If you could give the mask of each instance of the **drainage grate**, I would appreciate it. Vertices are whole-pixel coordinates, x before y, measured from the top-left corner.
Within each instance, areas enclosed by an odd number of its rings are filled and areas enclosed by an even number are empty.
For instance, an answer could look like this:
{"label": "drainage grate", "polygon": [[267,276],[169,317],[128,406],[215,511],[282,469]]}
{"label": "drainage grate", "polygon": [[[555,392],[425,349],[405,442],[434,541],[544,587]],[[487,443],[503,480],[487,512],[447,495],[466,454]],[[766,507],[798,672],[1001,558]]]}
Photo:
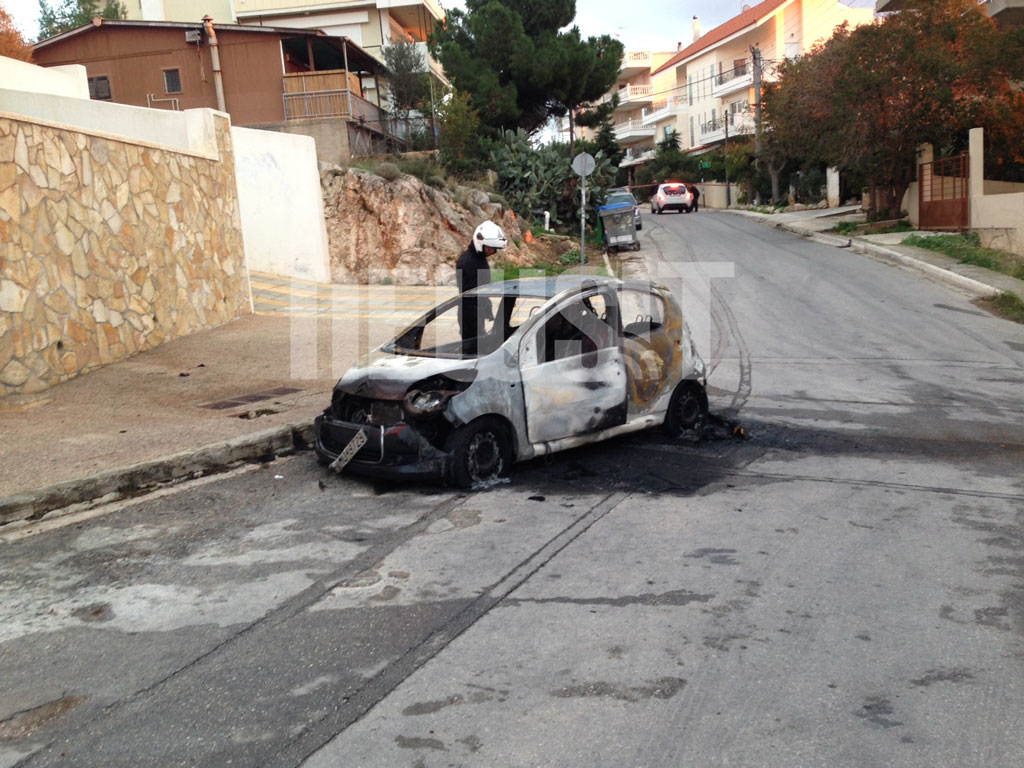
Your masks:
{"label": "drainage grate", "polygon": [[273,389],[261,392],[241,395],[236,397],[200,405],[201,408],[213,410],[226,410],[234,408],[244,407],[256,402],[267,400],[271,398],[287,395],[301,391],[301,388],[285,387],[280,387]]}

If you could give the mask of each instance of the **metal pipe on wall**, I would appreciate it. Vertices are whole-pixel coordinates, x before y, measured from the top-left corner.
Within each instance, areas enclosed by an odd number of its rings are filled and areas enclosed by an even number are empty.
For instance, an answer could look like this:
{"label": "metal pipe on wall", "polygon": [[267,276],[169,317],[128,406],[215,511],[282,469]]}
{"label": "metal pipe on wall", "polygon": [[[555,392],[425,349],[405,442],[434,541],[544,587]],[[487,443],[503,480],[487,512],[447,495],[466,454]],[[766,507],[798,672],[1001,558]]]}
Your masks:
{"label": "metal pipe on wall", "polygon": [[212,65],[217,103],[217,108],[219,111],[226,112],[226,107],[219,56],[218,43],[211,16],[207,15],[202,19],[206,31],[211,52]]}

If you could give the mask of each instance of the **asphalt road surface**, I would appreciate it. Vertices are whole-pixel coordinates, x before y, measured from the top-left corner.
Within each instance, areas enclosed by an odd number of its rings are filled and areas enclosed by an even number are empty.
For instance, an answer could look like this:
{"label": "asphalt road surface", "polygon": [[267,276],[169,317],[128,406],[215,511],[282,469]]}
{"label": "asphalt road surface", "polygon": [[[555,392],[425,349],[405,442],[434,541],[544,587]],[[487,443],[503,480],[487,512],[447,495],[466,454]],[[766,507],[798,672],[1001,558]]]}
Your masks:
{"label": "asphalt road surface", "polygon": [[709,364],[714,426],[702,440],[668,441],[657,433],[635,435],[518,466],[510,483],[467,495],[418,485],[393,488],[325,473],[308,453],[131,503],[0,546],[0,766],[769,766],[773,767],[1012,766],[1024,765],[1024,401],[1024,331],[989,315],[949,288],[861,255],[821,245],[729,214],[644,215],[642,256],[681,296]]}

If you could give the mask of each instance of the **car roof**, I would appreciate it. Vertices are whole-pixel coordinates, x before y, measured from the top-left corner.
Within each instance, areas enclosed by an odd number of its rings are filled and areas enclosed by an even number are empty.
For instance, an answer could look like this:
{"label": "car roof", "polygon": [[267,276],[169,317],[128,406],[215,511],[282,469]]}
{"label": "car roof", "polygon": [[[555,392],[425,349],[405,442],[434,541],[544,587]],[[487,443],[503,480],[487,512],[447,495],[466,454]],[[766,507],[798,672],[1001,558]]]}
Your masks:
{"label": "car roof", "polygon": [[578,291],[586,287],[597,286],[641,290],[664,289],[660,285],[640,280],[624,280],[605,276],[570,274],[564,274],[554,277],[539,277],[523,278],[491,283],[474,289],[469,293],[481,296],[518,296],[550,299],[566,291]]}

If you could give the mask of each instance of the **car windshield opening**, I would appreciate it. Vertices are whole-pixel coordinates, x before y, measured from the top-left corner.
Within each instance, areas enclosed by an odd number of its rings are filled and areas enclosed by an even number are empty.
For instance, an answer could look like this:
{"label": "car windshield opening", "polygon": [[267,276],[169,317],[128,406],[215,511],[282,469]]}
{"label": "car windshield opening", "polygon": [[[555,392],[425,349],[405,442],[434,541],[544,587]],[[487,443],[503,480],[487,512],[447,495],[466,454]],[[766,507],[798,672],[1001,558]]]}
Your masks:
{"label": "car windshield opening", "polygon": [[496,351],[547,300],[539,297],[501,296],[482,296],[470,292],[444,303],[428,314],[383,349],[388,352],[402,354],[450,359],[475,359]]}

